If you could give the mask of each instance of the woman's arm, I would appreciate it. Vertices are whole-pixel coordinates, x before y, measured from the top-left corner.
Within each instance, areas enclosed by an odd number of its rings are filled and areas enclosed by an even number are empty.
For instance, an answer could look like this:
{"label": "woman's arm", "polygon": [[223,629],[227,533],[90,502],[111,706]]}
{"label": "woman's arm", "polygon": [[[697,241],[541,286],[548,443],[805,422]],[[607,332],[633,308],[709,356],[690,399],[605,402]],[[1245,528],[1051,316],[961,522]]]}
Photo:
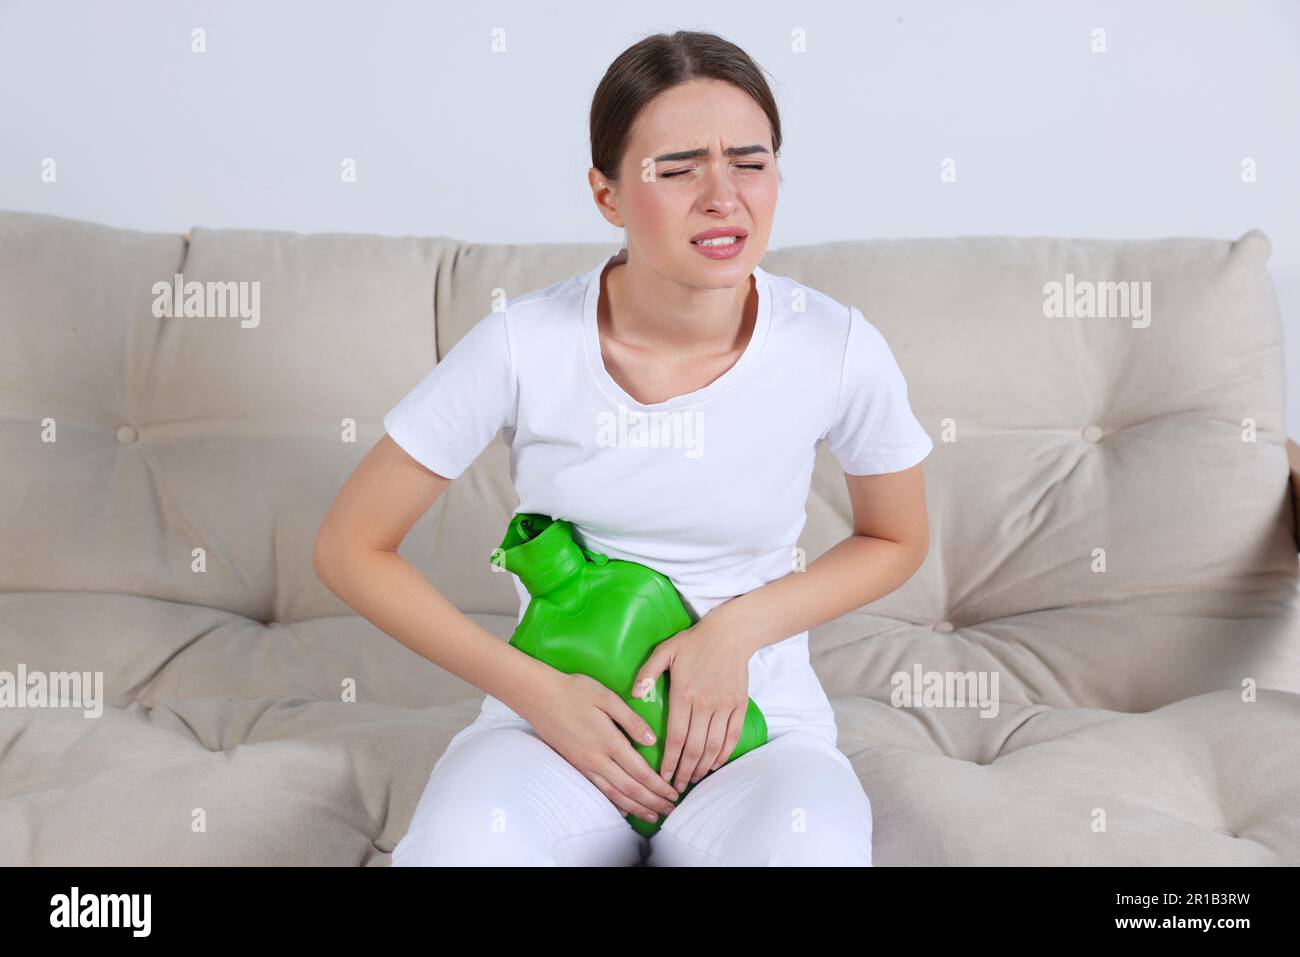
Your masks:
{"label": "woman's arm", "polygon": [[501,640],[466,616],[398,553],[398,547],[416,521],[429,509],[452,481],[420,465],[385,434],[347,479],[322,522],[314,544],[314,569],[322,582],[358,613],[417,653],[490,694],[520,713],[543,701],[558,672]]}
{"label": "woman's arm", "polygon": [[[920,463],[900,472],[863,476],[845,473],[853,511],[853,534],[820,556],[804,572],[792,573],[714,607],[694,625],[658,645],[636,675],[633,694],[643,694],[665,669],[678,668],[670,687],[669,725],[660,772],[666,781],[676,774],[679,791],[728,760],[743,730],[749,658],[759,649],[829,621],[896,590],[919,568],[928,550],[929,536],[922,471]],[[725,711],[726,721],[715,720]]]}
{"label": "woman's arm", "polygon": [[930,546],[922,464],[898,472],[861,476],[845,473],[853,515],[853,533],[812,562],[805,571],[788,575],[717,606],[707,618],[716,615],[718,628],[742,641],[750,654],[759,648],[828,622],[889,594],[906,582],[922,564]]}
{"label": "woman's arm", "polygon": [[669,813],[679,796],[630,744],[629,735],[649,745],[655,740],[651,727],[619,695],[584,674],[568,675],[522,652],[472,621],[430,584],[418,570],[398,554],[398,547],[415,522],[432,506],[451,480],[423,466],[385,434],[347,479],[323,521],[314,546],[314,568],[321,581],[366,619],[417,653],[495,697],[524,717],[544,740],[598,787],[623,812],[656,821],[656,813]]}

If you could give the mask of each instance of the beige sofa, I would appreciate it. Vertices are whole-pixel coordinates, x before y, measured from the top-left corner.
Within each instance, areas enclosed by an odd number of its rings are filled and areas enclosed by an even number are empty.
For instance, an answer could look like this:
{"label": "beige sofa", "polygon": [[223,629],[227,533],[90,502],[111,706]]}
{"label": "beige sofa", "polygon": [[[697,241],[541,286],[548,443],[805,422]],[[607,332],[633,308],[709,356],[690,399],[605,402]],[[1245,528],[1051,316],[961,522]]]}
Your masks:
{"label": "beige sofa", "polygon": [[[873,803],[876,864],[1300,864],[1300,609],[1285,427],[1282,327],[1267,269],[1269,238],[1253,230],[1236,240],[1107,241],[1006,237],[838,242],[770,252],[763,265],[858,306],[887,337],[907,377],[914,410],[937,444],[924,466],[933,539],[925,565],[899,591],[812,632],[813,660],[838,714],[840,740]],[[360,619],[313,575],[311,546],[324,511],[347,474],[382,433],[381,417],[502,293],[512,296],[593,267],[614,245],[471,245],[449,239],[198,229],[187,235],[132,231],[47,216],[0,213],[0,672],[102,674],[102,714],[76,702],[0,706],[0,864],[386,864],[447,741],[475,716],[483,695]],[[488,558],[516,504],[499,436],[412,531],[401,552],[470,615],[505,640],[518,607],[508,576],[491,574]],[[184,281],[260,283],[258,310],[222,317],[155,316],[155,284]],[[848,532],[848,496],[832,456],[821,447],[802,542],[810,561]],[[1048,316],[1051,282],[1073,292],[1102,281],[1150,282],[1146,317]],[[982,679],[997,703],[897,698],[917,674]]]}

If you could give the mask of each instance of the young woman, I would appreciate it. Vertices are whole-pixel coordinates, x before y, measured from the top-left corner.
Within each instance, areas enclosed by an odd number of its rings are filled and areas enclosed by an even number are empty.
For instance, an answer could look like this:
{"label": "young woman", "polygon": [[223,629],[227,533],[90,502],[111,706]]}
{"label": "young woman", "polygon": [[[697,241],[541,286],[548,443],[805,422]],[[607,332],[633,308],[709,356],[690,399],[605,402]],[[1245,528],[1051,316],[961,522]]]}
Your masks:
{"label": "young woman", "polygon": [[[393,851],[393,865],[870,865],[871,806],[850,763],[838,749],[835,715],[809,660],[808,630],[887,594],[912,576],[929,548],[921,462],[934,446],[910,410],[905,382],[885,340],[857,309],[757,266],[767,247],[778,193],[779,116],[762,72],[740,48],[712,34],[680,32],[646,38],[617,57],[596,90],[590,117],[593,163],[588,176],[597,208],[610,223],[626,229],[626,246],[578,276],[520,296],[479,321],[384,418],[386,434],[347,481],[317,536],[316,567],[323,581],[361,613],[417,652],[488,692],[478,719],[454,737],[432,772],[407,832]],[[581,544],[611,557],[640,562],[667,575],[697,616],[696,624],[661,644],[637,675],[636,688],[670,671],[669,724],[660,774],[633,749],[629,737],[650,743],[649,727],[617,694],[584,675],[567,675],[518,651],[469,620],[396,553],[410,527],[501,431],[511,445],[511,470],[522,511],[569,519]],[[797,549],[818,441],[825,440],[846,474],[854,532],[804,569]],[[769,743],[723,765],[738,741],[749,696],[768,719]],[[624,814],[663,821],[650,840],[634,832]],[[522,613],[530,596],[516,578]],[[674,807],[687,782],[701,782]]]}

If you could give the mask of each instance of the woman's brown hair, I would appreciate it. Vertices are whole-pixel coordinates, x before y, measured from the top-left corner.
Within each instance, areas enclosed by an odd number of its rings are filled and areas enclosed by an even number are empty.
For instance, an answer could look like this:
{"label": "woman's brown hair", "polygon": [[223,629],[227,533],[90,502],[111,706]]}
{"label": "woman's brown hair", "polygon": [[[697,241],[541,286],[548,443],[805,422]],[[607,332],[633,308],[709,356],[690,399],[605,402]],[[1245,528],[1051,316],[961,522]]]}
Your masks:
{"label": "woman's brown hair", "polygon": [[644,38],[621,53],[608,68],[594,94],[589,121],[593,165],[612,183],[617,183],[620,166],[633,123],[643,108],[661,93],[695,78],[714,79],[729,83],[749,94],[767,116],[771,128],[773,159],[778,155],[781,144],[781,125],[776,103],[762,71],[746,52],[716,34],[690,31],[678,31],[670,35],[661,33]]}

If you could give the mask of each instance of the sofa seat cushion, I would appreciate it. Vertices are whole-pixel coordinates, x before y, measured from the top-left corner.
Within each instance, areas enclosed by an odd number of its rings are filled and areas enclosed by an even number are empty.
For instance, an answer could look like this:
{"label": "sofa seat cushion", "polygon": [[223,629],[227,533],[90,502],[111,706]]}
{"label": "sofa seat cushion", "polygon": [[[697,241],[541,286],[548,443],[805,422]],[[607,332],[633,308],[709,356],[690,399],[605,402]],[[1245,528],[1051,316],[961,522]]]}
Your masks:
{"label": "sofa seat cushion", "polygon": [[1227,689],[1191,697],[1142,714],[1089,708],[1002,704],[995,716],[982,718],[977,708],[896,708],[888,699],[835,697],[840,748],[850,759],[872,803],[876,865],[1300,865],[1300,695],[1262,688],[1255,701],[1245,701],[1240,691]]}

